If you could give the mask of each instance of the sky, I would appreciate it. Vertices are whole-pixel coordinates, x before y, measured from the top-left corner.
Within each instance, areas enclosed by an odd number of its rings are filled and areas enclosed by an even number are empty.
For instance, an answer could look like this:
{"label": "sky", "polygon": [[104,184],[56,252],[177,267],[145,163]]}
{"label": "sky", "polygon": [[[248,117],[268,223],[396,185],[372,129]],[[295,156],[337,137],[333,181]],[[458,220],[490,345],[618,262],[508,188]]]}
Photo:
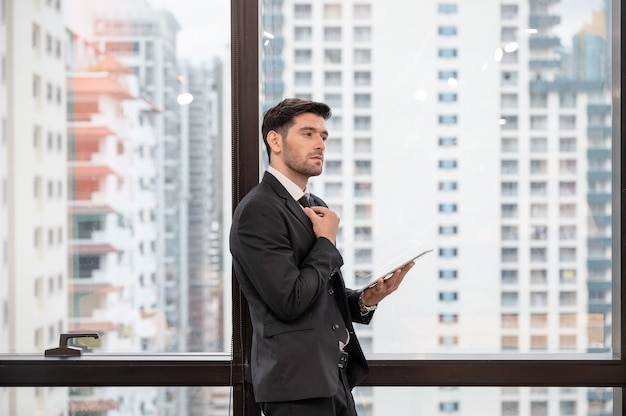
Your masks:
{"label": "sky", "polygon": [[178,35],[178,56],[193,63],[199,63],[207,61],[216,56],[223,58],[227,56],[230,43],[230,0],[148,0],[149,3],[156,7],[165,8],[171,11],[178,20],[181,30]]}
{"label": "sky", "polygon": [[[230,0],[147,0],[153,6],[169,9],[176,17],[181,27],[178,37],[178,54],[181,58],[197,63],[209,60],[215,56],[226,58],[230,42]],[[571,45],[571,38],[579,30],[583,24],[591,22],[591,10],[601,10],[604,0],[562,0],[552,8],[553,13],[562,15],[562,23],[557,31],[564,45]]]}

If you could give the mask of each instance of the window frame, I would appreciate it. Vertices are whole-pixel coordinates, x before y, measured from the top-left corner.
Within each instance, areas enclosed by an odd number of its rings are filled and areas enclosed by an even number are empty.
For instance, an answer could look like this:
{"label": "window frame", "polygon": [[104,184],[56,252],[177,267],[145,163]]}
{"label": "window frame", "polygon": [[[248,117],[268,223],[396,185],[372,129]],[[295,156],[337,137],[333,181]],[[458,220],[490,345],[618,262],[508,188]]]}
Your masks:
{"label": "window frame", "polygon": [[[621,204],[614,203],[615,220],[619,228],[614,245],[614,273],[620,273],[620,278],[614,280],[613,325],[613,359],[606,360],[594,358],[576,359],[587,355],[573,354],[509,355],[505,353],[494,355],[451,355],[425,358],[416,354],[369,356],[370,372],[363,386],[497,386],[626,387],[626,363],[622,354],[626,341],[621,305],[626,302],[626,289],[623,272],[626,258],[625,229],[626,194],[621,193]],[[0,387],[67,386],[232,386],[233,415],[259,415],[260,411],[253,401],[251,386],[244,382],[244,372],[249,360],[252,329],[245,300],[233,278],[232,301],[233,329],[232,352],[217,354],[188,354],[128,355],[87,354],[79,358],[47,358],[42,354],[0,355]],[[258,97],[259,73],[244,69],[259,67],[259,0],[231,0],[232,148],[233,208],[259,180],[259,124],[249,122],[260,118]],[[613,92],[614,102],[613,163],[622,169],[614,169],[614,201],[626,182],[625,153],[620,141],[620,130],[626,131],[626,119],[621,101],[620,84],[626,77],[621,61],[626,54],[624,32],[613,31],[613,48],[619,48],[620,61],[613,62]],[[614,19],[613,26],[619,28],[624,21],[624,14],[619,1],[613,0]],[[622,408],[621,393],[614,397],[616,409]]]}

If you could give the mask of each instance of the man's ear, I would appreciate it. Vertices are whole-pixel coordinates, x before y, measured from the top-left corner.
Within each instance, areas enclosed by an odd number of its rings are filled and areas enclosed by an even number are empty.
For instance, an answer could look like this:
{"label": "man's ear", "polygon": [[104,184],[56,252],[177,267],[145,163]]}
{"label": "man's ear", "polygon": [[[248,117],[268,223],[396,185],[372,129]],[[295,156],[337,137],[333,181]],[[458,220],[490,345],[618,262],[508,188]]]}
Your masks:
{"label": "man's ear", "polygon": [[267,142],[271,149],[273,153],[279,153],[282,149],[282,137],[279,133],[274,130],[270,130],[267,135]]}

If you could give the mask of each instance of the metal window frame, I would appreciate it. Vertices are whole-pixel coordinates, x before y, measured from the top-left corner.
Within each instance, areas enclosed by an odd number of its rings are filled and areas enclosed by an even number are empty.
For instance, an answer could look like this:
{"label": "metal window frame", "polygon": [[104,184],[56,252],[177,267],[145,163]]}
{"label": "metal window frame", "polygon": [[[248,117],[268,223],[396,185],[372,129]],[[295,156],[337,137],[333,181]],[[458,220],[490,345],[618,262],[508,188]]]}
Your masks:
{"label": "metal window frame", "polygon": [[[622,352],[626,342],[621,307],[626,300],[624,278],[626,251],[624,216],[626,204],[625,155],[618,129],[614,129],[614,165],[622,168],[614,174],[614,195],[620,195],[620,200],[613,203],[619,232],[620,244],[614,244],[614,257],[621,260],[615,267],[621,279],[614,281],[614,356],[611,360],[589,359],[562,359],[562,355],[547,356],[539,358],[501,359],[497,356],[470,355],[463,357],[426,359],[416,356],[375,356],[370,361],[370,373],[363,385],[372,386],[520,386],[617,387],[614,403],[617,412],[621,408],[621,393],[626,384],[626,365]],[[90,355],[77,358],[57,359],[46,358],[41,355],[0,355],[0,387],[61,386],[233,386],[233,415],[259,415],[250,386],[243,381],[244,368],[249,359],[251,327],[246,304],[234,279],[233,284],[233,354],[103,355]],[[233,207],[258,182],[259,166],[258,136],[259,132],[258,72],[244,69],[259,67],[259,5],[258,0],[231,0],[232,84],[232,117]],[[626,54],[624,48],[624,31],[613,30],[612,42],[621,59],[613,61],[614,87],[614,125],[626,132],[626,119],[621,101],[621,86],[626,80],[621,61]],[[619,28],[624,21],[624,13],[618,0],[613,0],[614,28]]]}

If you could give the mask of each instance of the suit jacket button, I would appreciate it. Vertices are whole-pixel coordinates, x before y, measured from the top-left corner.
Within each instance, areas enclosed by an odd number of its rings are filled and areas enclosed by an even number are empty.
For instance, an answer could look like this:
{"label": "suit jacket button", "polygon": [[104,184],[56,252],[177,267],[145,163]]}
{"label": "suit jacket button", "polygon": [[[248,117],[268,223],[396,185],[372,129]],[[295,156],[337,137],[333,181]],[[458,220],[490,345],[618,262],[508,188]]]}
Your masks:
{"label": "suit jacket button", "polygon": [[333,289],[329,289],[328,291],[329,295],[334,295],[334,290]]}
{"label": "suit jacket button", "polygon": [[335,332],[336,331],[339,329],[339,325],[335,323],[335,324],[332,325],[332,328]]}

